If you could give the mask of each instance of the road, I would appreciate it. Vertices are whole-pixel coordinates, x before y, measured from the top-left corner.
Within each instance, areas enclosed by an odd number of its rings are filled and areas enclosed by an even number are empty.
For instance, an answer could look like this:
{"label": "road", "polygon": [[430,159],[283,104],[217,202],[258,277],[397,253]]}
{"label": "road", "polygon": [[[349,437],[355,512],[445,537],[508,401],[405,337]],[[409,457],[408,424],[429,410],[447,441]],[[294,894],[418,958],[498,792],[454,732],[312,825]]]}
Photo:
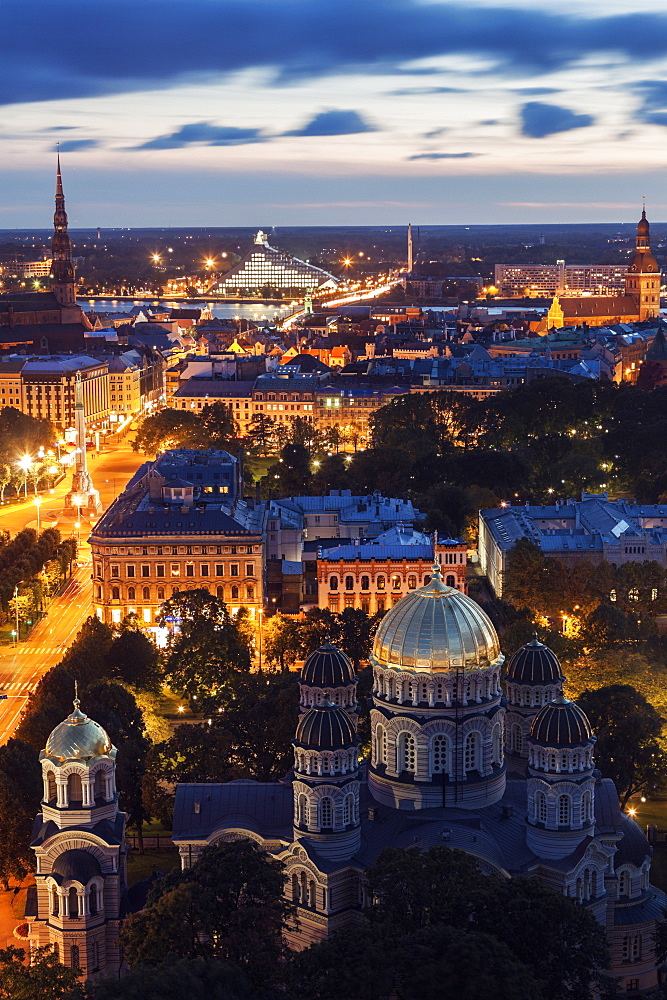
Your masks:
{"label": "road", "polygon": [[[13,647],[0,647],[0,695],[7,695],[0,703],[0,745],[4,744],[13,734],[30,693],[45,673],[60,660],[91,611],[91,568],[88,549],[83,545],[80,557],[82,564],[77,568],[63,593],[53,601],[46,617],[36,626],[28,639]],[[130,443],[123,443],[88,464],[95,485],[100,491],[103,509],[107,507],[120,492],[144,459],[131,451]],[[36,526],[36,507],[30,500],[27,504],[16,504],[0,509],[0,527],[15,533],[27,525]],[[70,487],[69,476],[56,489],[53,495],[43,494],[41,509],[41,528],[45,528],[54,522],[62,508],[64,496]],[[86,536],[88,525],[82,522],[82,540]]]}

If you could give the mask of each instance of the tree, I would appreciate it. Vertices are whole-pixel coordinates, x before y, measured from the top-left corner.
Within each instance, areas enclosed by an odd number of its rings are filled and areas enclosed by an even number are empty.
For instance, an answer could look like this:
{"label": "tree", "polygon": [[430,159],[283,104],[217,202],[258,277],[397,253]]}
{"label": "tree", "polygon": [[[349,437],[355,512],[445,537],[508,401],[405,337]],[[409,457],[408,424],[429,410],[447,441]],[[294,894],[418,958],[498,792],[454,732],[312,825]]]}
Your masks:
{"label": "tree", "polygon": [[197,996],[205,997],[209,1000],[252,1000],[250,988],[246,978],[241,971],[216,959],[195,959],[191,960],[178,960],[166,965],[154,966],[139,963],[120,978],[110,977],[99,979],[88,985],[89,1000],[185,1000]]}
{"label": "tree", "polygon": [[63,966],[50,947],[41,948],[32,953],[30,964],[24,964],[25,955],[23,950],[11,945],[7,948],[0,950],[0,1000],[86,1000],[85,989],[78,981],[79,970]]}
{"label": "tree", "polygon": [[252,841],[246,839],[206,848],[193,866],[185,871],[171,873],[158,882],[144,911],[126,918],[121,937],[129,963],[161,964],[172,959],[215,958],[241,968],[255,983],[264,983],[278,972],[284,951],[282,932],[294,908],[283,899],[284,877],[282,864],[263,851]]}
{"label": "tree", "polygon": [[136,628],[126,628],[111,642],[107,656],[111,674],[133,687],[143,690],[159,691],[161,674],[159,653],[155,645],[143,632]]}
{"label": "tree", "polygon": [[250,668],[250,655],[247,643],[229,614],[227,606],[204,589],[180,592],[164,603],[159,623],[178,628],[170,637],[166,652],[165,674],[174,688],[184,693],[193,705],[211,704],[215,707],[226,707],[233,698],[241,676],[245,676]]}
{"label": "tree", "polygon": [[12,738],[0,750],[0,876],[7,889],[9,877],[23,878],[34,866],[34,855],[30,848],[32,826],[42,795],[41,771],[37,752],[27,744]]}
{"label": "tree", "polygon": [[301,443],[287,443],[281,449],[279,461],[268,468],[267,477],[269,489],[278,491],[279,495],[295,496],[309,494],[311,477],[310,466],[310,454],[307,448]]}
{"label": "tree", "polygon": [[370,654],[375,632],[382,618],[382,614],[370,616],[360,609],[345,608],[339,616],[338,621],[337,639],[340,646],[353,662],[355,670],[358,672],[362,660],[367,660]]}
{"label": "tree", "polygon": [[595,690],[585,690],[578,698],[578,704],[587,715],[597,738],[595,757],[598,766],[604,775],[613,779],[618,791],[623,809],[630,797],[641,792],[652,792],[667,779],[667,755],[660,740],[664,720],[650,703],[632,686],[625,684],[614,684]]}
{"label": "tree", "polygon": [[263,647],[266,663],[277,663],[283,671],[301,655],[302,645],[300,623],[299,619],[277,613],[266,622],[263,631]]}
{"label": "tree", "polygon": [[142,451],[148,454],[154,454],[166,448],[190,447],[191,435],[199,430],[200,424],[198,415],[188,410],[177,410],[170,408],[164,408],[145,418],[142,422],[132,445],[134,451]]}
{"label": "tree", "polygon": [[596,648],[604,648],[625,640],[630,637],[630,629],[627,617],[620,608],[612,604],[600,604],[591,612],[586,621],[584,636],[586,645]]}
{"label": "tree", "polygon": [[4,493],[6,486],[10,483],[12,476],[12,471],[9,465],[3,462],[0,462],[0,500],[4,502]]}

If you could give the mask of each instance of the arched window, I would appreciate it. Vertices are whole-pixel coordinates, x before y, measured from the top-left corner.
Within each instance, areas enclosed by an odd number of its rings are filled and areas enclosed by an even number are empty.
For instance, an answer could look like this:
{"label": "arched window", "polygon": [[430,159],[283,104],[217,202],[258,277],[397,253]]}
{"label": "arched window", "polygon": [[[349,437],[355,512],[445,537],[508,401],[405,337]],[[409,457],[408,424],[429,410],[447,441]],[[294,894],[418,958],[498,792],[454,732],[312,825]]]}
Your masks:
{"label": "arched window", "polygon": [[250,585],[246,586],[246,599],[249,600],[253,600],[254,598],[254,586]]}
{"label": "arched window", "polygon": [[47,801],[50,803],[54,803],[57,798],[57,787],[54,773],[49,770],[47,777]]}
{"label": "arched window", "polygon": [[118,586],[113,586],[112,589],[112,600],[120,600],[120,590]]}
{"label": "arched window", "polygon": [[481,738],[479,732],[470,732],[466,738],[464,748],[464,769],[466,773],[476,770],[481,771]]}
{"label": "arched window", "polygon": [[581,823],[586,824],[592,818],[591,813],[591,794],[589,790],[583,792],[581,803]]}
{"label": "arched window", "polygon": [[224,599],[224,586],[220,585],[216,587],[216,597],[221,600]]}
{"label": "arched window", "polygon": [[518,723],[514,723],[511,727],[510,732],[510,749],[518,753],[521,753],[523,744],[521,727]]}
{"label": "arched window", "polygon": [[92,884],[90,888],[89,893],[89,909],[90,915],[96,915],[98,912],[98,888],[96,884]]}
{"label": "arched window", "polygon": [[542,823],[546,823],[547,819],[547,799],[545,793],[541,791],[536,791],[534,799],[534,818],[536,822]]}
{"label": "arched window", "polygon": [[150,601],[150,589],[148,586],[144,586],[146,587],[143,587],[142,596],[143,601]]}
{"label": "arched window", "polygon": [[367,575],[361,575],[361,591],[369,591],[370,587],[370,577]]}
{"label": "arched window", "polygon": [[559,797],[558,802],[558,823],[562,826],[569,825],[571,822],[571,800],[569,795],[565,794]]}
{"label": "arched window", "polygon": [[293,873],[291,877],[292,900],[295,904],[299,902],[300,893],[299,878],[297,874]]}
{"label": "arched window", "polygon": [[410,733],[405,732],[400,734],[398,742],[398,750],[397,771],[404,772],[414,773],[416,769],[416,744],[414,736]]}
{"label": "arched window", "polygon": [[74,919],[78,918],[78,902],[77,889],[73,886],[69,889],[68,896],[68,915],[70,919]]}
{"label": "arched window", "polygon": [[239,598],[239,588],[237,585],[233,585],[231,589],[231,599],[234,600],[238,600]]}
{"label": "arched window", "polygon": [[408,590],[415,590],[417,586],[417,577],[411,574],[408,578]]}
{"label": "arched window", "polygon": [[626,896],[630,894],[631,882],[629,873],[626,869],[620,873],[619,878],[619,894]]}
{"label": "arched window", "polygon": [[132,587],[128,587],[127,595],[128,601],[135,601],[136,597],[136,592],[135,588],[131,586]]}
{"label": "arched window", "polygon": [[558,767],[558,756],[555,752],[549,755],[549,768],[554,771],[556,771]]}
{"label": "arched window", "polygon": [[492,743],[493,744],[492,751],[494,764],[500,764],[502,760],[502,728],[500,724],[496,724],[493,728]]}
{"label": "arched window", "polygon": [[297,804],[297,821],[299,825],[307,825],[307,812],[308,808],[307,803],[307,798],[305,794],[301,793],[298,797]]}
{"label": "arched window", "polygon": [[330,591],[337,591],[339,586],[339,579],[337,575],[332,575],[329,580],[329,587]]}
{"label": "arched window", "polygon": [[343,822],[346,826],[355,821],[355,799],[353,794],[349,794],[345,797],[343,809]]}
{"label": "arched window", "polygon": [[165,600],[165,588],[162,586],[158,586],[157,591],[157,599],[161,601]]}
{"label": "arched window", "polygon": [[82,788],[81,777],[77,772],[69,774],[67,782],[68,804],[71,806],[73,802],[82,802]]}
{"label": "arched window", "polygon": [[381,725],[377,725],[375,733],[376,739],[375,755],[376,753],[376,764],[387,764],[387,737],[385,728]]}
{"label": "arched window", "polygon": [[376,579],[376,587],[378,591],[384,591],[386,587],[386,579],[384,575],[378,575]]}
{"label": "arched window", "polygon": [[319,824],[320,828],[331,828],[333,825],[333,803],[330,797],[326,796],[321,799],[319,803]]}
{"label": "arched window", "polygon": [[94,780],[94,795],[95,799],[106,799],[106,783],[104,770],[100,769],[95,773]]}
{"label": "arched window", "polygon": [[345,575],[345,591],[354,591],[354,577],[351,575]]}
{"label": "arched window", "polygon": [[449,770],[448,753],[448,742],[447,737],[443,734],[438,734],[433,737],[431,747],[431,770],[432,774],[438,774],[445,773]]}
{"label": "arched window", "polygon": [[92,959],[93,971],[99,971],[99,942],[95,941],[92,945]]}
{"label": "arched window", "polygon": [[58,894],[56,888],[53,888],[51,894],[52,901],[52,905],[51,909],[52,915],[57,916],[59,915],[59,899]]}
{"label": "arched window", "polygon": [[80,969],[80,957],[79,946],[73,944],[70,949],[70,964],[71,968],[76,969]]}
{"label": "arched window", "polygon": [[456,579],[454,575],[447,575],[445,583],[446,582],[447,587],[455,588],[456,586]]}
{"label": "arched window", "polygon": [[398,574],[393,574],[391,577],[391,582],[392,590],[397,591],[401,590],[401,576]]}

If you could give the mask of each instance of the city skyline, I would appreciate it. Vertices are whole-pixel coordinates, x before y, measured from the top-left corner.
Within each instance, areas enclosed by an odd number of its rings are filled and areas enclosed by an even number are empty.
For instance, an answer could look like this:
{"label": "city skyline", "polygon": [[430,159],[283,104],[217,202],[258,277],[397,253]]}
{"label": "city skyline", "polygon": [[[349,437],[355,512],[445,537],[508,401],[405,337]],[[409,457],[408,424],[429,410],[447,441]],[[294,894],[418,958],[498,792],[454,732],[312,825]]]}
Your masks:
{"label": "city skyline", "polygon": [[644,194],[653,220],[667,218],[662,186],[662,140],[667,121],[667,20],[657,0],[641,0],[628,15],[618,0],[561,4],[557,13],[541,10],[535,0],[472,0],[467,5],[369,0],[362,6],[324,0],[315,8],[298,0],[282,6],[259,0],[156,5],[146,0],[138,7],[120,2],[96,21],[80,0],[65,0],[56,10],[29,25],[15,0],[8,0],[0,15],[4,33],[15,41],[5,61],[0,179],[5,195],[0,206],[0,228],[44,227],[56,141],[62,150],[72,226],[150,226],[452,224],[634,220]]}

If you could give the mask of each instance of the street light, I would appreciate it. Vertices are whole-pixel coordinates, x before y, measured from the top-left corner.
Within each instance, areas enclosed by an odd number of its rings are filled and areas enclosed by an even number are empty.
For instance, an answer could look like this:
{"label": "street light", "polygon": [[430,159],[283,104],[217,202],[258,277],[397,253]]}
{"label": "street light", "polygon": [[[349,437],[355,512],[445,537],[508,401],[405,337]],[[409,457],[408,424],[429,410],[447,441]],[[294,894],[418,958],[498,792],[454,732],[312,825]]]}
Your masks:
{"label": "street light", "polygon": [[19,608],[18,597],[18,585],[15,585],[14,591],[15,613],[16,641],[17,645],[20,638]]}
{"label": "street light", "polygon": [[17,462],[18,467],[22,469],[24,473],[24,495],[27,500],[27,482],[28,472],[32,465],[33,464],[31,456],[26,455]]}
{"label": "street light", "polygon": [[41,529],[41,511],[40,511],[42,500],[40,497],[35,497],[34,502],[37,509],[37,530],[39,535]]}

